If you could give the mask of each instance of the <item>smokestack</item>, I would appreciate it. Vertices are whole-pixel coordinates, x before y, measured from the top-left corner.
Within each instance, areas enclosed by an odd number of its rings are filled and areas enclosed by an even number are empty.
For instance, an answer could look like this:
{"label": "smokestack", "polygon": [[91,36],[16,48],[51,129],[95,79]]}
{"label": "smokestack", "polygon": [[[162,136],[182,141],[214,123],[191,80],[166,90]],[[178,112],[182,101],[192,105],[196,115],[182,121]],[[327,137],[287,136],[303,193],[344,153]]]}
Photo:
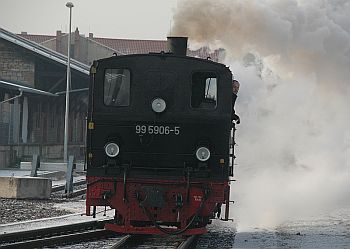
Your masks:
{"label": "smokestack", "polygon": [[167,37],[167,42],[168,50],[175,55],[184,56],[186,56],[187,48],[187,43],[188,37]]}

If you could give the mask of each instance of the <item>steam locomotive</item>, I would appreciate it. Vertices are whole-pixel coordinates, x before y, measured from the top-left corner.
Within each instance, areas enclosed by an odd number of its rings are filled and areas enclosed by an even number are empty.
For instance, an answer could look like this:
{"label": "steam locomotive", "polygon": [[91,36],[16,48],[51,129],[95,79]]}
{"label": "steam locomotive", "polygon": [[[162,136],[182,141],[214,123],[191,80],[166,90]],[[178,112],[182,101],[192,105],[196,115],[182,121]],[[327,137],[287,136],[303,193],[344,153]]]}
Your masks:
{"label": "steam locomotive", "polygon": [[181,37],[170,37],[168,41],[170,52],[117,56],[95,61],[91,68],[87,136],[87,187],[86,210],[87,215],[96,215],[96,206],[108,206],[115,210],[114,222],[106,225],[106,229],[120,233],[143,234],[178,234],[189,235],[206,233],[206,225],[216,216],[220,217],[221,205],[225,204],[224,220],[228,220],[230,183],[229,179],[233,174],[234,156],[233,147],[235,126],[231,119],[232,111],[232,73],[225,65],[208,60],[186,56],[187,38]]}

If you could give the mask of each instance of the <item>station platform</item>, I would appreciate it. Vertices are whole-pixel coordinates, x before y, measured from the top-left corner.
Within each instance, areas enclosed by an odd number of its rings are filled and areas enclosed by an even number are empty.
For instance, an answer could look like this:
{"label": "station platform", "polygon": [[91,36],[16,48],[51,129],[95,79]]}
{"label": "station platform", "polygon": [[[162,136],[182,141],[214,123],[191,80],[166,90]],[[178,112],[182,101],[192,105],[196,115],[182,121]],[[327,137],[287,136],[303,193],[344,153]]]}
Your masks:
{"label": "station platform", "polygon": [[[6,168],[8,169],[0,169],[0,177],[15,176],[19,177],[22,176],[30,176],[31,172],[30,170],[26,170],[10,168]],[[52,173],[52,171],[38,171],[38,176],[44,176],[48,174]]]}

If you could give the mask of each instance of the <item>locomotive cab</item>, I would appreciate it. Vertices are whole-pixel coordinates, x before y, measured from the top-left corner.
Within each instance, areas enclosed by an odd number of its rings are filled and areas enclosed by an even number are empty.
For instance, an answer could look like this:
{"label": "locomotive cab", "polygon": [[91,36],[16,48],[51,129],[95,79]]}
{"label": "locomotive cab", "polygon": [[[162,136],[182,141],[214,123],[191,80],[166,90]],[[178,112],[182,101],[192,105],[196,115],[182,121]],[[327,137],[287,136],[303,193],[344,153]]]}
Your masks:
{"label": "locomotive cab", "polygon": [[227,203],[229,194],[229,177],[232,173],[233,162],[230,158],[229,145],[232,126],[231,120],[232,102],[231,87],[232,75],[229,69],[221,64],[206,60],[166,53],[134,55],[113,57],[96,61],[91,68],[91,77],[89,103],[87,143],[87,160],[88,164],[87,177],[88,184],[87,197],[87,214],[90,214],[90,207],[103,206],[109,206],[115,210],[115,223],[107,225],[108,229],[118,232],[151,234],[158,233],[192,234],[205,233],[205,226],[222,203]]}

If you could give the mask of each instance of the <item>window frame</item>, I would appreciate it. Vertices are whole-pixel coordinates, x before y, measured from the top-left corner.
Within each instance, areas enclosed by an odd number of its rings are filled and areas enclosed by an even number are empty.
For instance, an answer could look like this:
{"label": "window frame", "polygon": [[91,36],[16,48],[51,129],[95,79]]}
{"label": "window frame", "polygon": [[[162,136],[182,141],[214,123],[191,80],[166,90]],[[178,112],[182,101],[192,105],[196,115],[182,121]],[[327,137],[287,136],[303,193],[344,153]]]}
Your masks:
{"label": "window frame", "polygon": [[[195,70],[197,71],[193,71],[190,76],[190,92],[189,101],[190,109],[193,110],[198,110],[202,111],[204,110],[209,111],[213,111],[217,110],[219,103],[219,87],[218,87],[220,79],[219,75],[220,75],[217,71],[205,70]],[[216,102],[215,107],[211,108],[201,107],[194,107],[192,106],[193,86],[193,76],[198,73],[204,73],[211,74],[215,75],[216,81]],[[210,77],[213,78],[215,77]],[[205,90],[205,87],[204,88]]]}

